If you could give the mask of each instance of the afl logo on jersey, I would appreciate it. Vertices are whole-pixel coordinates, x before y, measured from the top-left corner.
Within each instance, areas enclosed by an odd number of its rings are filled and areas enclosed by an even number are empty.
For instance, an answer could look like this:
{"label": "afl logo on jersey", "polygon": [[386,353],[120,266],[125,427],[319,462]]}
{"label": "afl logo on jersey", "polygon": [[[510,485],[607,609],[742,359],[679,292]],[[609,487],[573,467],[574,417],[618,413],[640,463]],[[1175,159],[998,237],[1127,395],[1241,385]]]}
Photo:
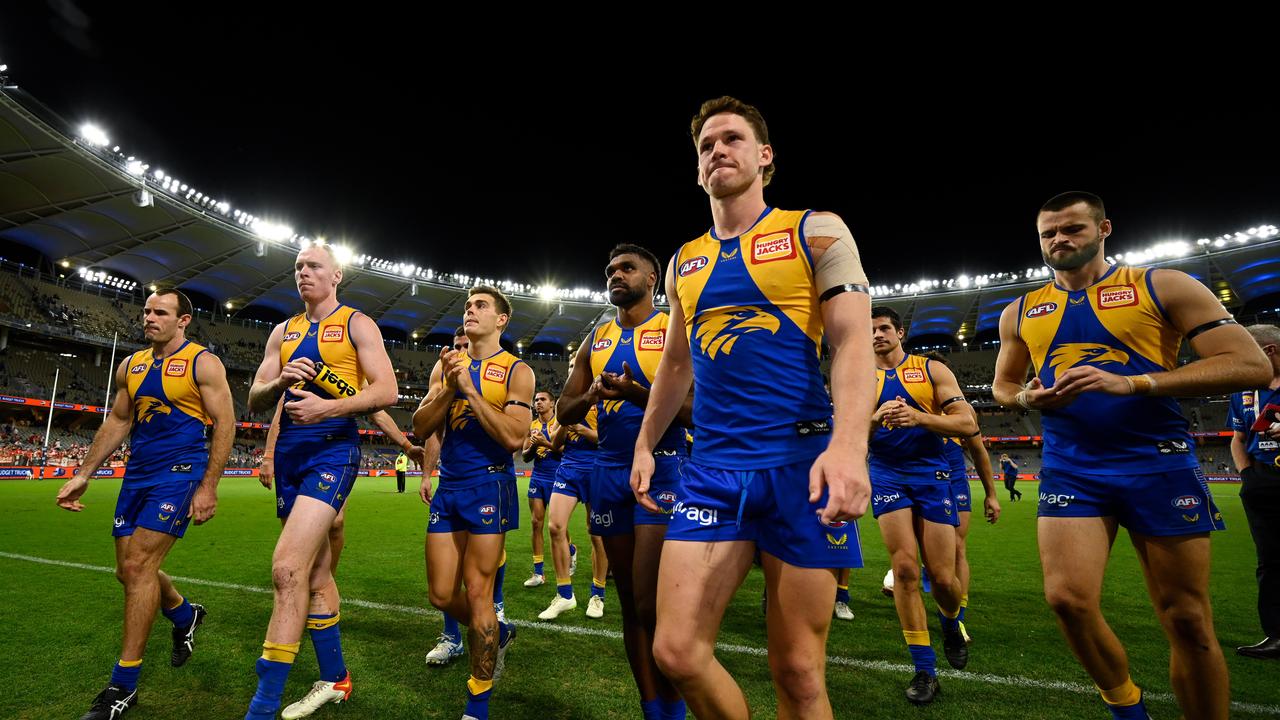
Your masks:
{"label": "afl logo on jersey", "polygon": [[297,331],[293,331],[284,334],[282,338],[283,342],[291,342],[299,340],[301,337],[301,333]]}
{"label": "afl logo on jersey", "polygon": [[143,363],[135,365],[130,369],[130,374],[141,374],[146,372],[147,368],[147,364]]}
{"label": "afl logo on jersey", "polygon": [[752,263],[755,264],[795,258],[797,254],[796,246],[792,232],[789,228],[788,230],[756,236],[752,241]]}
{"label": "afl logo on jersey", "polygon": [[491,363],[485,368],[484,378],[491,381],[500,383],[505,382],[507,375],[507,367]]}
{"label": "afl logo on jersey", "polygon": [[1032,319],[1053,313],[1058,309],[1058,304],[1051,302],[1045,302],[1028,309],[1025,314],[1026,319]]}
{"label": "afl logo on jersey", "polygon": [[612,346],[612,340],[609,338],[604,338],[597,341],[591,346],[591,351],[602,351]]}
{"label": "afl logo on jersey", "polygon": [[1138,305],[1138,301],[1136,289],[1131,283],[1126,285],[1108,286],[1100,288],[1098,294],[1098,305],[1100,309],[1108,309]]}
{"label": "afl logo on jersey", "polygon": [[1175,498],[1172,502],[1173,507],[1180,510],[1190,510],[1198,507],[1203,503],[1199,497],[1189,495],[1185,495]]}
{"label": "afl logo on jersey", "polygon": [[640,335],[637,345],[638,350],[662,351],[664,347],[665,337],[665,331],[661,330],[644,330]]}
{"label": "afl logo on jersey", "polygon": [[341,342],[344,337],[344,326],[340,325],[328,325],[323,328],[323,332],[321,338],[321,342]]}
{"label": "afl logo on jersey", "polygon": [[704,268],[708,263],[708,258],[704,256],[699,256],[688,260],[682,263],[678,270],[679,277],[686,277]]}
{"label": "afl logo on jersey", "polygon": [[168,362],[165,371],[165,376],[172,377],[180,377],[186,374],[188,363],[187,359],[173,359]]}
{"label": "afl logo on jersey", "polygon": [[919,368],[905,368],[900,373],[901,380],[905,383],[923,383],[926,379],[924,371]]}

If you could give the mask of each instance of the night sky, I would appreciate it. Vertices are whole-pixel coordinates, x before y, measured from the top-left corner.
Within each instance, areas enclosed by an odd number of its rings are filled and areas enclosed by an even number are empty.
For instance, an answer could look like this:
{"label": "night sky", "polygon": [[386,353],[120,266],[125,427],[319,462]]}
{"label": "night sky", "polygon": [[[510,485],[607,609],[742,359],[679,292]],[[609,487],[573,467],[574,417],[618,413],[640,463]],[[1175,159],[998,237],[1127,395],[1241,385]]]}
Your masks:
{"label": "night sky", "polygon": [[619,241],[639,242],[665,258],[711,223],[706,196],[694,183],[695,157],[687,125],[701,100],[728,92],[759,106],[769,123],[779,169],[765,197],[775,207],[835,210],[852,226],[874,284],[1039,267],[1033,218],[1041,202],[1064,189],[1088,189],[1103,196],[1116,227],[1107,252],[1135,251],[1155,241],[1213,236],[1280,220],[1280,191],[1275,124],[1254,77],[1176,61],[1177,53],[1152,58],[1122,76],[1108,49],[1053,38],[965,55],[960,41],[838,53],[793,67],[745,49],[725,54],[674,39],[626,45],[618,38],[450,23],[423,10],[351,10],[340,15],[273,15],[261,5],[34,2],[0,11],[0,62],[9,64],[11,79],[74,125],[94,120],[128,153],[260,217],[285,220],[299,233],[348,240],[358,251],[444,270],[567,286],[600,284],[608,247]]}

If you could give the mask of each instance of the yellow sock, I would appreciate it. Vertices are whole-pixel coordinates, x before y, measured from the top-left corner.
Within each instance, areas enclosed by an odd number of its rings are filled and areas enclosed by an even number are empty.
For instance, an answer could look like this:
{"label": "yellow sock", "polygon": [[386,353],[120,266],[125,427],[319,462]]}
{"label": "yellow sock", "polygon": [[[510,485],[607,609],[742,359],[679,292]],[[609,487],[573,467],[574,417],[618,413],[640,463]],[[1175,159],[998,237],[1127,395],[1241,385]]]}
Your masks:
{"label": "yellow sock", "polygon": [[544,556],[535,554],[532,557],[534,563],[542,563],[544,560]]}
{"label": "yellow sock", "polygon": [[1108,691],[1099,687],[1099,691],[1105,702],[1114,706],[1129,706],[1136,705],[1141,699],[1141,691],[1133,682],[1131,678],[1126,678],[1125,682],[1121,685]]}
{"label": "yellow sock", "polygon": [[959,615],[960,609],[958,606],[955,611],[949,613],[939,607],[939,610],[946,618],[951,619],[956,619]]}
{"label": "yellow sock", "polygon": [[929,630],[920,630],[922,631],[903,630],[903,635],[905,640],[908,645],[919,645],[926,646],[931,645]]}
{"label": "yellow sock", "polygon": [[493,685],[493,680],[482,680],[472,676],[467,681],[468,691],[473,695],[478,695],[491,689]]}
{"label": "yellow sock", "polygon": [[840,590],[848,590],[849,585],[845,584],[846,585],[837,584],[837,589]]}
{"label": "yellow sock", "polygon": [[180,596],[176,604],[175,604],[170,607],[166,607],[165,610],[173,610],[181,606],[185,601],[185,597]]}
{"label": "yellow sock", "polygon": [[264,641],[262,658],[270,661],[291,664],[294,662],[300,646],[300,642],[288,643],[276,643],[269,641]]}
{"label": "yellow sock", "polygon": [[968,600],[969,598],[967,594],[961,596],[960,608],[967,608],[968,604]]}
{"label": "yellow sock", "polygon": [[594,576],[592,581],[594,586],[598,588],[606,588],[606,581],[598,579],[595,579]]}
{"label": "yellow sock", "polygon": [[118,664],[122,667],[138,667],[143,663],[142,659],[125,661],[127,660],[119,659]]}

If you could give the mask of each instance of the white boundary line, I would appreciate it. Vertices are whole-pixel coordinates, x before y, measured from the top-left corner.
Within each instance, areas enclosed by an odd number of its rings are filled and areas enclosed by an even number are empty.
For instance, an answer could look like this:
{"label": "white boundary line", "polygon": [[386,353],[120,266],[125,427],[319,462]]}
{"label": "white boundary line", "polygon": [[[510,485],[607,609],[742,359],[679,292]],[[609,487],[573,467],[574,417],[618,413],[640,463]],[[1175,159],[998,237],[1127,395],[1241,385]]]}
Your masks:
{"label": "white boundary line", "polygon": [[[1095,696],[1098,692],[1093,686],[1078,683],[940,669],[939,676],[963,681]],[[827,662],[833,665],[873,671],[907,675],[914,672],[914,666],[884,661],[865,660],[841,656],[828,656]],[[616,640],[622,640],[622,633],[611,630],[551,623],[514,620],[517,626],[575,635],[601,637]],[[441,613],[435,609],[381,603],[343,597],[343,604],[382,611],[431,617],[440,617]],[[19,561],[105,573],[115,573],[114,568],[56,560],[0,551],[0,557]],[[273,593],[272,589],[175,575],[172,579],[186,584],[268,595]],[[1232,702],[1232,709],[1238,712],[1266,715],[1280,716],[1280,706],[1238,702]],[[721,652],[766,657],[767,649],[751,646],[719,643],[716,648]],[[1162,702],[1174,702],[1175,698],[1170,693],[1144,693],[1147,699]]]}

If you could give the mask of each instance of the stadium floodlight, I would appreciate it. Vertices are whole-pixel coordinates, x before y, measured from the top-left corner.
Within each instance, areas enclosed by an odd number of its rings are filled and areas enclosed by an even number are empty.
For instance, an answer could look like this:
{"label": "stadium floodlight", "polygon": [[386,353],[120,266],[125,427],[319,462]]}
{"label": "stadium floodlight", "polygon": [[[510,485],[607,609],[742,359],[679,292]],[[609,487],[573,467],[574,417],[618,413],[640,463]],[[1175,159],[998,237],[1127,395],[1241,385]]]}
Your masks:
{"label": "stadium floodlight", "polygon": [[332,252],[339,265],[345,266],[351,263],[354,255],[352,249],[348,246],[340,244],[336,244],[330,246]]}
{"label": "stadium floodlight", "polygon": [[80,129],[80,134],[82,138],[90,144],[96,147],[104,147],[110,144],[110,140],[104,130],[98,126],[92,123],[84,123]]}
{"label": "stadium floodlight", "polygon": [[128,161],[125,167],[126,172],[134,176],[141,176],[145,171],[145,166],[138,160],[134,159]]}
{"label": "stadium floodlight", "polygon": [[294,234],[292,228],[281,224],[267,221],[255,220],[251,227],[256,235],[267,240],[281,242],[286,240]]}
{"label": "stadium floodlight", "polygon": [[153,174],[157,180],[164,180],[166,177],[166,173],[161,169],[156,169]]}
{"label": "stadium floodlight", "polygon": [[224,303],[224,305],[227,310],[231,310],[233,307],[233,303],[229,300]]}
{"label": "stadium floodlight", "polygon": [[559,295],[559,291],[552,285],[547,284],[542,286],[538,290],[538,297],[544,301],[548,302],[555,299]]}

